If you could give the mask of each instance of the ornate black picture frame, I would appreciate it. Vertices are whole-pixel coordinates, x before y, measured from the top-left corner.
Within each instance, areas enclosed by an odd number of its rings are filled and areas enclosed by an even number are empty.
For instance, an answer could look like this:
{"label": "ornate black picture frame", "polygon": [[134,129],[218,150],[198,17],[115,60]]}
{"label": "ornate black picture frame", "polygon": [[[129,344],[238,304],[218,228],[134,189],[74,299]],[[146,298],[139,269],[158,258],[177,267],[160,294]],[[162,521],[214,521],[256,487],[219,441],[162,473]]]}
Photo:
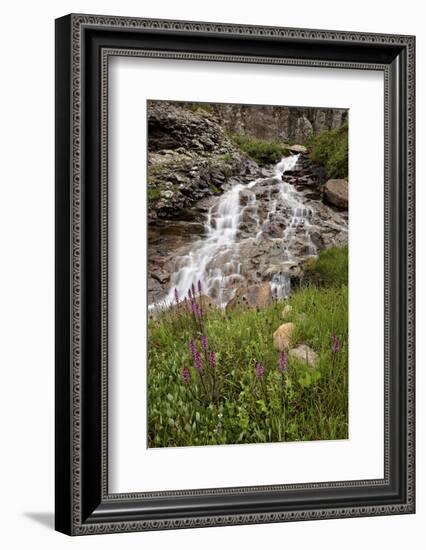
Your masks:
{"label": "ornate black picture frame", "polygon": [[[159,20],[72,14],[56,20],[56,529],[70,535],[77,535],[257,523],[415,513],[414,403],[414,323],[415,43],[414,36],[406,36]],[[385,287],[384,478],[371,480],[285,485],[238,487],[145,493],[113,494],[108,492],[107,443],[108,439],[107,268],[107,195],[108,191],[107,146],[108,103],[107,88],[108,58],[116,55],[158,58],[257,63],[383,71],[385,86],[384,200],[385,218]]]}

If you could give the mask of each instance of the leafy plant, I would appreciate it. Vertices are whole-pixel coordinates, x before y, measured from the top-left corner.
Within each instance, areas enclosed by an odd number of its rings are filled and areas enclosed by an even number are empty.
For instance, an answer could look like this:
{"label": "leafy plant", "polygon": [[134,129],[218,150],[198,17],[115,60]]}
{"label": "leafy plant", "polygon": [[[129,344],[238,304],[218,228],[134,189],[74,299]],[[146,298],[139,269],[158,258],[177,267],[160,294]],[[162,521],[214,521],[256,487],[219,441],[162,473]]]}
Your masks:
{"label": "leafy plant", "polygon": [[324,167],[328,178],[348,178],[348,125],[344,124],[339,128],[323,132],[310,138],[306,144],[308,148],[310,157],[313,161],[322,164]]}
{"label": "leafy plant", "polygon": [[242,135],[234,135],[230,137],[239,147],[243,151],[260,165],[275,163],[279,161],[284,156],[288,156],[290,153],[287,146],[279,142],[254,138]]}
{"label": "leafy plant", "polygon": [[321,250],[317,258],[308,258],[305,264],[305,274],[310,281],[318,283],[322,285],[348,285],[348,245],[340,247],[335,247]]}

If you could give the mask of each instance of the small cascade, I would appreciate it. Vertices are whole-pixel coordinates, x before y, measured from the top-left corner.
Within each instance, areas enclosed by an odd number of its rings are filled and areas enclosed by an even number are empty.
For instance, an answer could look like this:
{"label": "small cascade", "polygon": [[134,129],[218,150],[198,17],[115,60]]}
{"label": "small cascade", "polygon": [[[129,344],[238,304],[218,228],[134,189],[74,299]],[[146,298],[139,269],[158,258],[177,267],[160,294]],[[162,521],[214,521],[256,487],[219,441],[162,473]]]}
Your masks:
{"label": "small cascade", "polygon": [[215,204],[209,210],[205,225],[205,237],[194,244],[189,254],[179,259],[177,263],[177,268],[171,279],[171,283],[169,295],[166,301],[170,303],[174,298],[175,288],[181,297],[186,295],[188,290],[193,285],[197,287],[199,280],[205,293],[220,304],[225,306],[231,295],[227,290],[228,286],[237,282],[242,279],[239,273],[239,263],[236,245],[236,238],[238,230],[240,213],[239,197],[244,185],[237,184],[221,196]]}
{"label": "small cascade", "polygon": [[291,280],[289,276],[285,274],[280,273],[272,275],[270,282],[271,292],[274,299],[281,300],[286,299],[290,295],[291,289]]}

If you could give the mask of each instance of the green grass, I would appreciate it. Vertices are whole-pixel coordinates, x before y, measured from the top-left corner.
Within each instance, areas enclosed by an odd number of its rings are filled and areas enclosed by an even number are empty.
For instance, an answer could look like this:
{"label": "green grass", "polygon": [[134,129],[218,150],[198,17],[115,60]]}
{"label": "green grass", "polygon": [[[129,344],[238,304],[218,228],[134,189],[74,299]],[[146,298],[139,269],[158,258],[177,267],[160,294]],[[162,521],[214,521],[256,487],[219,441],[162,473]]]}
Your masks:
{"label": "green grass", "polygon": [[305,274],[308,279],[321,285],[348,285],[348,245],[340,247],[335,247],[321,250],[317,258],[310,258],[305,264]]}
{"label": "green grass", "polygon": [[290,153],[286,145],[278,142],[254,138],[242,135],[234,135],[230,137],[239,148],[260,165],[275,163],[279,161],[284,156],[288,156]]}
{"label": "green grass", "polygon": [[325,169],[328,178],[348,178],[348,125],[345,124],[339,128],[332,130],[323,132],[310,138],[306,144],[308,148],[311,160],[315,161],[323,165]]}
{"label": "green grass", "polygon": [[[348,352],[347,348],[348,326],[348,286],[339,285],[324,287],[309,286],[298,291],[285,302],[274,302],[269,306],[260,310],[208,311],[201,325],[182,307],[172,309],[149,322],[148,385],[148,445],[152,447],[314,440],[343,439],[348,437]],[[293,321],[296,327],[292,344],[306,343],[319,354],[319,359],[315,370],[289,357],[288,370],[283,379],[278,369],[279,353],[272,345],[272,333],[283,323]],[[204,373],[202,378],[194,367],[188,344],[189,338],[195,338],[198,342],[202,333],[208,335],[209,349],[216,351],[217,365],[211,368],[204,359]],[[331,336],[335,331],[341,344],[339,353],[333,354],[331,348]],[[256,361],[265,365],[265,374],[263,382],[257,379],[255,371]],[[189,367],[191,381],[185,385],[182,379],[182,367]],[[283,316],[285,305],[292,305],[291,311]]]}

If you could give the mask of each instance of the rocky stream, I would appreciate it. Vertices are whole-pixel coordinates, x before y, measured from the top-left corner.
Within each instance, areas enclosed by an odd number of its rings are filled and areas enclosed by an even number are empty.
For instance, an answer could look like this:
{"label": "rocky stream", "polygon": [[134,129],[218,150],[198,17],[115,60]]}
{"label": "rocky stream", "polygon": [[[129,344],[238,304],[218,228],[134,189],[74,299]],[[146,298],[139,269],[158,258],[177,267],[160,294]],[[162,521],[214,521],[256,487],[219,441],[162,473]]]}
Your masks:
{"label": "rocky stream", "polygon": [[347,182],[343,180],[326,180],[322,168],[312,163],[303,144],[290,146],[289,154],[274,165],[259,166],[236,147],[228,138],[215,114],[195,112],[187,108],[153,102],[149,111],[148,197],[150,217],[148,231],[148,297],[151,307],[157,304],[167,305],[174,300],[175,290],[184,297],[189,288],[201,282],[203,293],[218,306],[228,307],[245,302],[260,305],[272,297],[285,298],[302,279],[304,262],[324,248],[348,243],[348,209]]}

